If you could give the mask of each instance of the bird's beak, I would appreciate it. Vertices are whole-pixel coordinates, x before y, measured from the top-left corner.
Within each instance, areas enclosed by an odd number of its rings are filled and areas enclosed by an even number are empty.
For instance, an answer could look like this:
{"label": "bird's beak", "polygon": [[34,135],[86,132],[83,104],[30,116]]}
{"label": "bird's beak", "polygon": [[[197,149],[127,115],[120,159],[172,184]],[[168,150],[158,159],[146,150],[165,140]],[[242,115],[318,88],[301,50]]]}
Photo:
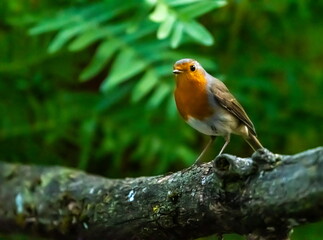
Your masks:
{"label": "bird's beak", "polygon": [[178,74],[182,73],[182,71],[177,69],[174,69],[173,72],[174,74]]}

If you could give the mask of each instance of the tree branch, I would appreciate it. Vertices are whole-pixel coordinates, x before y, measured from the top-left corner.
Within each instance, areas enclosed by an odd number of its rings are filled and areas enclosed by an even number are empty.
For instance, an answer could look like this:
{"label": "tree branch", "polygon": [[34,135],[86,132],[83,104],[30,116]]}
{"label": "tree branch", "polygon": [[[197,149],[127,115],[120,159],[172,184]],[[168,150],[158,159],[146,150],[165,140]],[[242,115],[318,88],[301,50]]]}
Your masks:
{"label": "tree branch", "polygon": [[60,239],[155,239],[192,239],[213,234],[236,233],[244,235],[250,240],[263,239],[287,239],[291,228],[302,223],[317,221],[323,218],[323,146],[292,156],[275,155],[266,150],[259,150],[250,158],[240,158],[225,154],[208,163],[182,171],[163,176],[117,179],[108,179],[61,167],[43,167],[12,164],[0,162],[0,232],[7,234],[18,232]]}

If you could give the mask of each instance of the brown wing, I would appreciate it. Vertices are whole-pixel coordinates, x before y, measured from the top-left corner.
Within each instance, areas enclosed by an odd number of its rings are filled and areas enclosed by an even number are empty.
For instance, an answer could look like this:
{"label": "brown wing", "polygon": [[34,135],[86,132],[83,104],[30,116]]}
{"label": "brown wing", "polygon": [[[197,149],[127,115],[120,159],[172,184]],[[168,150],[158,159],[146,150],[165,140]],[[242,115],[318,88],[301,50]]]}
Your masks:
{"label": "brown wing", "polygon": [[229,91],[223,82],[215,78],[214,79],[214,83],[212,87],[211,88],[212,93],[214,94],[214,98],[218,101],[221,106],[226,109],[231,113],[236,116],[239,120],[245,124],[253,135],[257,136],[255,129],[253,124],[247,115],[245,111],[241,105]]}

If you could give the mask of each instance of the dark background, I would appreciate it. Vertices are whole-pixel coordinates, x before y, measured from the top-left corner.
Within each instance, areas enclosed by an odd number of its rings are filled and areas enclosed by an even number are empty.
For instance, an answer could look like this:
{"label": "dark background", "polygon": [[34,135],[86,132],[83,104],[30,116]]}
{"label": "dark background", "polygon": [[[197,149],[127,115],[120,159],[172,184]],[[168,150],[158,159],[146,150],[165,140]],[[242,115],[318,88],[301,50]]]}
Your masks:
{"label": "dark background", "polygon": [[[323,95],[323,1],[288,0],[254,1],[248,0],[230,1],[225,4],[221,1],[167,0],[118,1],[64,0],[53,1],[27,0],[2,0],[0,4],[0,142],[1,161],[43,165],[62,165],[109,177],[124,177],[161,174],[181,169],[192,164],[208,139],[188,126],[178,115],[173,98],[174,80],[172,74],[172,66],[175,61],[186,57],[195,58],[212,74],[223,81],[244,107],[255,126],[260,140],[265,147],[276,153],[292,154],[322,145],[323,119],[322,103]],[[291,239],[321,239],[322,223],[297,228]],[[253,152],[241,137],[233,136],[226,152],[241,156],[249,156]],[[209,155],[210,159],[216,155],[225,141],[218,137]],[[27,239],[23,235],[2,239]],[[226,239],[238,239],[238,236],[227,236]]]}

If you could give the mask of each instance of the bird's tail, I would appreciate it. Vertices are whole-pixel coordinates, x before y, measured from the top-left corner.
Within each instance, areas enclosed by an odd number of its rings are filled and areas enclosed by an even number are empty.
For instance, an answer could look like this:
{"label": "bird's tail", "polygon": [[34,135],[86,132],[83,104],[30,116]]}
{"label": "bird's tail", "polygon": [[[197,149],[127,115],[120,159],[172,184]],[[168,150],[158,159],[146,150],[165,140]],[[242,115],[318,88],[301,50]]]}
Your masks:
{"label": "bird's tail", "polygon": [[249,133],[248,137],[246,138],[244,138],[246,142],[250,145],[253,150],[255,151],[264,147],[262,145],[255,135]]}

